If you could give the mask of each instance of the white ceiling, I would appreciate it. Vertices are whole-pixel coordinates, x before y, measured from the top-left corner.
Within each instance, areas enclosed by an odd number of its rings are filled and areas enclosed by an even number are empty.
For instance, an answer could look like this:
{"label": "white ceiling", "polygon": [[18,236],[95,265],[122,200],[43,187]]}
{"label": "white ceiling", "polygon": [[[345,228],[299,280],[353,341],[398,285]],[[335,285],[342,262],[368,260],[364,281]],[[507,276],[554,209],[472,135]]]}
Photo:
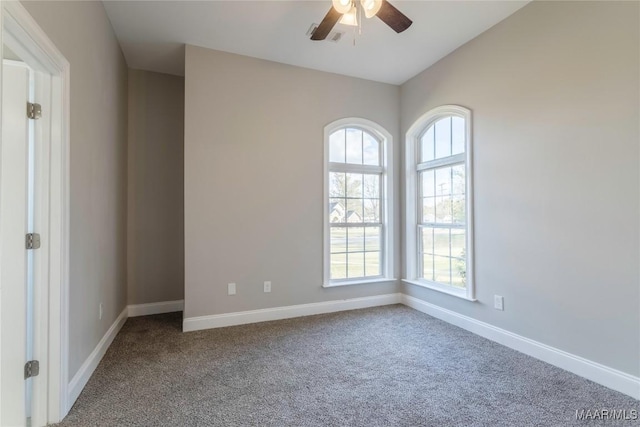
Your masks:
{"label": "white ceiling", "polygon": [[392,4],[413,20],[413,25],[403,33],[397,34],[377,18],[365,19],[362,26],[362,34],[356,37],[354,46],[353,28],[339,24],[335,29],[348,30],[347,35],[339,43],[310,41],[306,33],[312,23],[320,23],[332,4],[330,0],[308,1],[104,1],[105,8],[118,38],[129,66],[133,68],[179,75],[184,75],[184,44],[189,44],[303,67],[399,85],[526,5],[530,1],[411,1],[391,0]]}

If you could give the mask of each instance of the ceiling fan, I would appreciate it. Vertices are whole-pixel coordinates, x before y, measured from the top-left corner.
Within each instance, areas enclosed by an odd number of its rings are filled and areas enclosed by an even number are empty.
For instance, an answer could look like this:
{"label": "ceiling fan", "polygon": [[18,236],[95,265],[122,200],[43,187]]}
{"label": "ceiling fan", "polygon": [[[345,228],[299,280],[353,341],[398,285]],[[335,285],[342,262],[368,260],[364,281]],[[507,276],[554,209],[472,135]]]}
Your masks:
{"label": "ceiling fan", "polygon": [[[358,7],[357,0],[332,0],[332,6],[320,24],[313,33],[310,38],[315,41],[324,40],[342,17],[343,22],[349,25],[357,25],[357,17]],[[359,0],[362,9],[366,17],[369,18],[376,16],[399,34],[411,26],[412,22],[411,20],[386,0]]]}

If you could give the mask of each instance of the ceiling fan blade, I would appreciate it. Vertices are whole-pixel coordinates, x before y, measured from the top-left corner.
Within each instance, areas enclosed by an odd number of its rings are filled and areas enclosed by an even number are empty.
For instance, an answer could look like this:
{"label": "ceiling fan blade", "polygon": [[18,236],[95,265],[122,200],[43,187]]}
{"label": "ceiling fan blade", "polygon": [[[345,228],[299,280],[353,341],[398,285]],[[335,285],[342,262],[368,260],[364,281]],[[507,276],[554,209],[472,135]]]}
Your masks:
{"label": "ceiling fan blade", "polygon": [[316,29],[311,36],[311,40],[319,41],[325,39],[342,16],[342,13],[337,12],[332,6],[329,11]]}
{"label": "ceiling fan blade", "polygon": [[387,1],[383,0],[382,5],[380,9],[376,15],[379,18],[396,32],[401,33],[412,25],[412,21],[406,16],[396,8]]}

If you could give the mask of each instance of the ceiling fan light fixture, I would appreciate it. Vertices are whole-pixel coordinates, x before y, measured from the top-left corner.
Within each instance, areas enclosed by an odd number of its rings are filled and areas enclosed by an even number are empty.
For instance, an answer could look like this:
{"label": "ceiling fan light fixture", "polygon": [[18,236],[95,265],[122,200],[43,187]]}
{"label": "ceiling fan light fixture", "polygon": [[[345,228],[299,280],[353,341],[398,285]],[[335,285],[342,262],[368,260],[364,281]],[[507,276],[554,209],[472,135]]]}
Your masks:
{"label": "ceiling fan light fixture", "polygon": [[[362,16],[360,16],[364,11],[367,18],[375,16],[397,33],[401,33],[412,25],[412,21],[405,15],[386,0],[360,0],[359,4],[357,0],[332,0],[332,5],[327,13],[321,22],[313,32],[309,38],[314,41],[325,40],[331,31],[338,22],[348,25],[359,27],[361,33]],[[355,43],[355,31],[354,33],[354,45]]]}
{"label": "ceiling fan light fixture", "polygon": [[342,14],[346,14],[350,12],[353,6],[352,4],[352,0],[332,0],[332,4],[335,10],[340,13]]}
{"label": "ceiling fan light fixture", "polygon": [[342,24],[350,26],[358,26],[357,11],[357,9],[354,5],[348,12],[343,15],[339,22]]}
{"label": "ceiling fan light fixture", "polygon": [[365,13],[366,18],[371,18],[377,14],[380,9],[382,5],[382,0],[361,0],[361,4],[363,9]]}

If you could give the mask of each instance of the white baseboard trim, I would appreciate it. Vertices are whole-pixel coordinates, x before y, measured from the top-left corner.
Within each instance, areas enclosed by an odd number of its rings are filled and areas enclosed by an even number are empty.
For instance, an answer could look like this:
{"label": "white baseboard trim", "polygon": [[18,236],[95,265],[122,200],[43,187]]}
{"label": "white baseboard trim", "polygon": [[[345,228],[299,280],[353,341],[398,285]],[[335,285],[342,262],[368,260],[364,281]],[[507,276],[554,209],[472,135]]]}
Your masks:
{"label": "white baseboard trim", "polygon": [[640,378],[614,369],[550,346],[513,333],[489,324],[407,295],[402,294],[402,303],[410,307],[503,345],[565,370],[632,397],[640,400]]}
{"label": "white baseboard trim", "polygon": [[186,332],[245,324],[314,315],[349,310],[401,303],[402,294],[394,293],[374,296],[296,305],[255,310],[197,317],[185,318],[183,322],[183,331]]}
{"label": "white baseboard trim", "polygon": [[128,309],[126,307],[117,318],[85,361],[69,383],[67,388],[68,392],[67,405],[65,417],[77,399],[105,354],[107,350],[124,324],[127,318]]}
{"label": "white baseboard trim", "polygon": [[153,303],[130,305],[127,307],[128,313],[128,317],[135,317],[149,315],[168,313],[172,312],[183,311],[184,305],[184,300],[177,300],[171,301]]}

